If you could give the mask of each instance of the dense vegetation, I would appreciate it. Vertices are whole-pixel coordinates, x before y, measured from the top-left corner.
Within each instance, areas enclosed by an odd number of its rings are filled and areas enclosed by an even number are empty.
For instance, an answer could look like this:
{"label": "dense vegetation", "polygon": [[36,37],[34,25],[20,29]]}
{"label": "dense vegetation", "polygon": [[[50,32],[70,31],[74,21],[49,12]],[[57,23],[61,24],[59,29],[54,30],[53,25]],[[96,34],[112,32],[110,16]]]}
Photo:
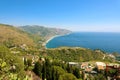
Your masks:
{"label": "dense vegetation", "polygon": [[81,80],[79,79],[83,76],[80,76],[79,69],[75,67],[72,67],[59,61],[53,60],[54,61],[50,61],[50,59],[46,58],[45,61],[43,61],[40,59],[37,63],[36,61],[35,66],[33,70],[36,74],[37,75],[41,77],[42,79],[43,80],[47,79],[48,80],[79,80],[77,79]]}
{"label": "dense vegetation", "polygon": [[23,59],[18,56],[11,53],[10,52],[8,48],[4,46],[0,46],[0,78],[4,78],[2,79],[5,80],[3,79],[7,80],[11,77],[8,75],[14,75],[12,76],[16,75],[16,77],[24,78],[23,77],[25,76],[24,71],[24,64],[22,60]]}
{"label": "dense vegetation", "polygon": [[[103,52],[99,50],[94,50],[94,51],[89,49],[85,49],[85,48],[68,48],[66,47],[66,48],[64,47],[63,48],[56,48],[56,49],[48,49],[46,51],[41,51],[41,55],[45,55],[45,56],[47,55],[47,56],[49,56],[54,59],[62,60],[67,62],[74,61],[74,62],[85,62],[85,61],[108,61],[108,62],[112,62],[112,58],[109,57],[107,56],[105,56],[106,54]],[[103,59],[104,56],[106,57]]]}

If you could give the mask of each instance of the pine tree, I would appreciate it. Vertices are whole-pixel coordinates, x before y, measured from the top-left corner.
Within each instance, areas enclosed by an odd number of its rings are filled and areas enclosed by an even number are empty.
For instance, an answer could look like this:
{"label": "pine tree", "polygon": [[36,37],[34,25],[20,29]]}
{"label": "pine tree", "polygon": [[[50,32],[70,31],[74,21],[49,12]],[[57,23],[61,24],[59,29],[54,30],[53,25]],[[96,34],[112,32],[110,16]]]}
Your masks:
{"label": "pine tree", "polygon": [[37,62],[36,61],[35,66],[33,70],[35,73],[37,75],[41,77],[42,75],[42,64],[41,66],[40,62]]}
{"label": "pine tree", "polygon": [[80,78],[80,73],[78,68],[75,68],[73,72],[74,75],[78,78]]}

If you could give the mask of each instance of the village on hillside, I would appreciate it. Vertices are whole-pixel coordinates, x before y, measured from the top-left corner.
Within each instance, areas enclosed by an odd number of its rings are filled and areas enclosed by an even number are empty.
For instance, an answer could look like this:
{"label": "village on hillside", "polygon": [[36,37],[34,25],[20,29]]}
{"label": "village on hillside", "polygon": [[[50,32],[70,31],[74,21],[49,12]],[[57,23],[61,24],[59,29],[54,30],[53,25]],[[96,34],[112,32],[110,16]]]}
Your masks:
{"label": "village on hillside", "polygon": [[80,69],[81,69],[83,70],[79,72],[84,75],[84,80],[89,80],[89,77],[92,77],[101,73],[104,74],[108,75],[107,76],[107,80],[116,80],[120,79],[120,64],[115,63],[111,63],[97,62],[81,62],[83,63],[75,62],[69,62],[68,64],[71,66],[75,66],[79,68]]}

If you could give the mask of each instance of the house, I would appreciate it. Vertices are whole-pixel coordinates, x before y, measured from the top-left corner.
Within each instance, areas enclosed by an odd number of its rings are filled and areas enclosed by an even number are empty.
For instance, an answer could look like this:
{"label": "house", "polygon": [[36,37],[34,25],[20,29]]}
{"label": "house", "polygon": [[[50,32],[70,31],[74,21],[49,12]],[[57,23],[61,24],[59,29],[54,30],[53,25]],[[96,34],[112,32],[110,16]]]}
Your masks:
{"label": "house", "polygon": [[94,64],[87,62],[82,62],[80,66],[82,70],[83,69],[85,72],[91,72],[92,71],[94,67],[92,65]]}
{"label": "house", "polygon": [[[118,64],[107,64],[106,67],[106,73],[109,73],[108,77],[114,80],[120,80],[120,65]],[[108,72],[111,70],[115,70],[117,72],[110,73]]]}
{"label": "house", "polygon": [[111,63],[107,64],[107,66],[111,66],[118,67],[120,66],[120,64],[114,63]]}
{"label": "house", "polygon": [[96,62],[96,68],[99,70],[105,70],[106,68],[106,64],[103,62]]}
{"label": "house", "polygon": [[111,54],[108,55],[108,56],[114,59],[115,59],[115,56]]}
{"label": "house", "polygon": [[68,62],[69,66],[74,66],[80,68],[80,64],[77,62]]}
{"label": "house", "polygon": [[87,62],[83,62],[82,64],[81,62],[81,69],[85,69],[88,68],[88,63]]}

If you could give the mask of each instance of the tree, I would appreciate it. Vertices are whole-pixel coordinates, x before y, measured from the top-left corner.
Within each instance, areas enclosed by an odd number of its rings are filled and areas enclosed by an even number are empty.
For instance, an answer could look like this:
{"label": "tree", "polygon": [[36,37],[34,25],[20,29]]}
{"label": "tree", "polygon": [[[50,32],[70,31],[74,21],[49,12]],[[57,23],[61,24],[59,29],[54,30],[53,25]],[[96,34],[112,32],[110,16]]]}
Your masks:
{"label": "tree", "polygon": [[73,72],[74,75],[78,78],[80,78],[80,72],[78,68],[75,68]]}
{"label": "tree", "polygon": [[42,80],[45,80],[46,78],[46,66],[47,65],[43,64],[42,73]]}
{"label": "tree", "polygon": [[65,72],[61,67],[57,66],[53,66],[52,69],[52,80],[58,80],[61,74],[62,76]]}
{"label": "tree", "polygon": [[42,75],[42,68],[43,68],[40,62],[38,62],[40,61],[36,62],[33,70],[35,74],[41,77]]}
{"label": "tree", "polygon": [[61,74],[58,80],[77,80],[77,79],[73,74],[69,73],[66,73],[62,75]]}
{"label": "tree", "polygon": [[52,70],[52,65],[49,59],[47,59],[45,60],[46,72],[46,76],[47,80],[51,80],[52,76],[52,72],[51,74]]}
{"label": "tree", "polygon": [[67,63],[67,68],[66,69],[68,73],[73,73],[73,70],[72,66],[71,66],[68,64]]}

